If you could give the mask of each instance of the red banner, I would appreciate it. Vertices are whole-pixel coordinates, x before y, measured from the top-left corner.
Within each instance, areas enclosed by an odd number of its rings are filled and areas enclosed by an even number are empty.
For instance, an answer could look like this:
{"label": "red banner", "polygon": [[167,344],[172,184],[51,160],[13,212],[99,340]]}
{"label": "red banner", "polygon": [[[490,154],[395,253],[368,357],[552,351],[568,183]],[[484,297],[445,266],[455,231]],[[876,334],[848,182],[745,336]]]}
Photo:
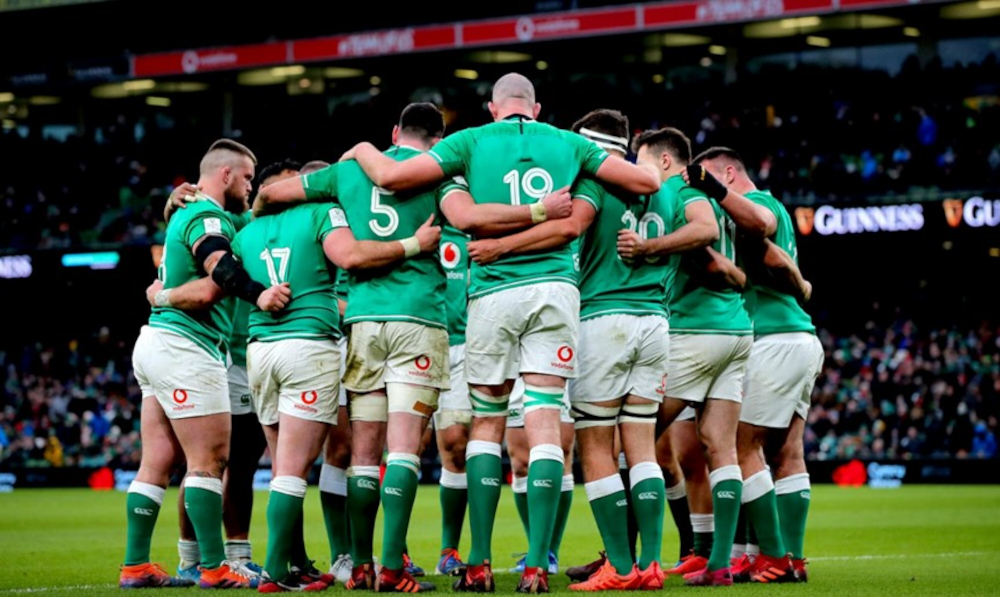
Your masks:
{"label": "red banner", "polygon": [[526,16],[515,18],[470,23],[462,25],[462,44],[468,46],[537,41],[541,40],[635,31],[639,29],[638,9],[634,7],[568,12],[542,16]]}
{"label": "red banner", "polygon": [[438,26],[398,29],[353,34],[303,40],[292,42],[292,62],[342,59],[354,57],[400,54],[438,49],[449,49],[456,46],[455,25]]}
{"label": "red banner", "polygon": [[238,46],[210,49],[136,56],[133,60],[133,77],[151,77],[168,75],[193,74],[202,72],[243,69],[244,68],[286,63],[288,59],[288,42],[276,42],[264,44]]}
{"label": "red banner", "polygon": [[804,12],[817,13],[833,10],[832,0],[699,0],[701,1],[668,3],[646,6],[644,12],[644,23],[647,28],[652,28],[691,23],[702,23],[707,24],[725,22],[742,22],[768,18],[777,18]]}

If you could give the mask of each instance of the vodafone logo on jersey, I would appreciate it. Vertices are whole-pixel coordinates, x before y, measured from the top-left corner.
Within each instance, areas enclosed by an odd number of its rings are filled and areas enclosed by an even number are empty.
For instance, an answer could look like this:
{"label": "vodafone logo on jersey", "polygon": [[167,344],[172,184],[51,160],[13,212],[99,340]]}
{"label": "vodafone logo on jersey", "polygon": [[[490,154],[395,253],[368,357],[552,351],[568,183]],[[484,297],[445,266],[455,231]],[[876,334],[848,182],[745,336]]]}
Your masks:
{"label": "vodafone logo on jersey", "polygon": [[432,379],[432,375],[428,372],[432,364],[432,359],[427,355],[420,355],[414,359],[413,363],[414,365],[414,369],[409,370],[408,375],[412,377],[417,377],[428,380]]}
{"label": "vodafone logo on jersey", "polygon": [[318,413],[318,409],[312,406],[314,404],[318,401],[318,393],[314,390],[312,391],[303,391],[300,396],[301,404],[297,403],[293,406],[298,410],[315,414]]}
{"label": "vodafone logo on jersey", "polygon": [[574,350],[569,345],[562,345],[556,352],[557,360],[552,362],[550,365],[555,368],[569,371],[573,371],[575,368],[572,362],[574,358],[575,354]]}
{"label": "vodafone logo on jersey", "polygon": [[186,410],[194,409],[196,405],[187,403],[189,398],[189,394],[187,390],[181,389],[175,389],[172,394],[173,406],[173,411],[178,412]]}
{"label": "vodafone logo on jersey", "polygon": [[445,268],[452,269],[456,268],[460,262],[462,255],[460,247],[456,244],[452,242],[446,242],[441,244],[440,249],[440,259],[442,264]]}

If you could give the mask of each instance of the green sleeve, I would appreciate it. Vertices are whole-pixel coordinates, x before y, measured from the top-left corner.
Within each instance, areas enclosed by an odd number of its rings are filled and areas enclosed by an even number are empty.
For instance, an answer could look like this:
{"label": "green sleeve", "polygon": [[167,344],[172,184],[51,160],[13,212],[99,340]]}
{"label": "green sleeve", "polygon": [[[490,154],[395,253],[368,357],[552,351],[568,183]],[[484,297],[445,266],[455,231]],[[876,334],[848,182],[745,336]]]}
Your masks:
{"label": "green sleeve", "polygon": [[302,182],[307,201],[326,201],[337,196],[338,175],[341,164],[335,163],[323,169],[301,176]]}
{"label": "green sleeve", "polygon": [[319,222],[318,239],[320,243],[324,242],[325,238],[333,231],[339,228],[349,227],[346,214],[341,205],[337,203],[327,203],[329,204],[319,205],[317,211],[323,212],[316,218]]}
{"label": "green sleeve", "polygon": [[204,212],[194,216],[186,228],[184,241],[187,246],[193,249],[198,240],[207,235],[221,236],[232,242],[236,234],[234,226],[229,218],[218,213],[210,212]]}
{"label": "green sleeve", "polygon": [[469,189],[466,180],[463,176],[455,176],[440,185],[437,190],[437,204],[440,205],[448,195],[454,192],[463,192],[468,193]]}
{"label": "green sleeve", "polygon": [[248,211],[241,214],[230,214],[230,218],[236,231],[239,232],[252,221],[252,211]]}
{"label": "green sleeve", "polygon": [[708,199],[706,195],[701,191],[687,185],[682,185],[679,190],[678,193],[682,206],[686,207],[688,205],[693,202],[701,200],[707,201]]}
{"label": "green sleeve", "polygon": [[452,177],[466,173],[474,142],[472,129],[466,129],[448,136],[438,143],[428,152],[439,164],[447,177]]}
{"label": "green sleeve", "polygon": [[595,180],[581,177],[577,179],[571,191],[571,197],[574,199],[581,199],[586,201],[592,205],[596,212],[600,212],[604,201],[604,188]]}
{"label": "green sleeve", "polygon": [[571,139],[579,162],[582,170],[592,177],[595,176],[598,170],[608,155],[606,151],[580,135],[575,133],[566,132],[566,136]]}

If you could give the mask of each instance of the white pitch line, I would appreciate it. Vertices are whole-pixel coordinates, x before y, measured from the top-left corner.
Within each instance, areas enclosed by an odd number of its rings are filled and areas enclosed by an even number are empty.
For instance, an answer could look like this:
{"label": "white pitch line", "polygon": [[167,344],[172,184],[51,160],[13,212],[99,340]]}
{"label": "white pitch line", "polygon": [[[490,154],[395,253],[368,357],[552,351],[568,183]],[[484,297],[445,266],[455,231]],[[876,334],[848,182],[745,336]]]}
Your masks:
{"label": "white pitch line", "polygon": [[923,554],[919,553],[913,554],[883,554],[848,556],[833,556],[807,557],[807,561],[854,561],[873,560],[896,559],[927,558],[954,557],[982,556],[991,555],[1000,555],[1000,552],[992,551],[971,551],[969,552],[957,552],[930,554]]}
{"label": "white pitch line", "polygon": [[105,588],[111,589],[116,585],[110,584],[106,585],[76,585],[49,587],[34,587],[0,590],[0,593],[14,593],[18,594],[25,593],[32,593],[65,590],[91,590]]}

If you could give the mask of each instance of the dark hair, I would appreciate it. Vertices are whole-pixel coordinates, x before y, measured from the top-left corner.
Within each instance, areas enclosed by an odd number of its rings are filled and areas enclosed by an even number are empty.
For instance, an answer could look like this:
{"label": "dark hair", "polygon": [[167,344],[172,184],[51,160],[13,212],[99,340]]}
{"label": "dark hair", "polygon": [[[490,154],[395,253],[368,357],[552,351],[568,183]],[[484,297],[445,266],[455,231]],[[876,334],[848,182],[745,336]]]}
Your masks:
{"label": "dark hair", "polygon": [[746,171],[745,164],[740,155],[734,150],[730,148],[721,146],[713,146],[701,152],[694,158],[693,163],[697,164],[703,161],[722,157],[732,161],[739,170]]}
{"label": "dark hair", "polygon": [[299,168],[300,175],[308,174],[325,168],[330,166],[330,163],[322,160],[313,160],[306,163]]}
{"label": "dark hair", "polygon": [[256,157],[252,151],[246,146],[234,140],[226,138],[222,138],[212,143],[206,153],[207,154],[217,150],[226,150],[238,153],[249,157],[253,164],[256,166],[258,162]]}
{"label": "dark hair", "polygon": [[637,153],[643,146],[650,146],[650,150],[658,153],[667,152],[675,159],[687,165],[691,163],[692,150],[690,141],[686,135],[678,129],[671,127],[667,127],[656,130],[650,130],[644,131],[637,136],[633,142],[633,151]]}
{"label": "dark hair", "polygon": [[590,112],[575,122],[572,126],[572,131],[579,133],[581,128],[586,128],[600,133],[627,138],[629,137],[629,121],[627,117],[619,111],[607,109],[598,109]]}
{"label": "dark hair", "polygon": [[289,159],[285,159],[280,161],[272,163],[263,168],[258,175],[257,182],[258,186],[262,185],[265,180],[273,176],[275,176],[286,170],[299,171],[301,167],[299,162]]}
{"label": "dark hair", "polygon": [[420,102],[407,105],[400,114],[398,125],[400,132],[426,140],[434,138],[440,138],[444,136],[445,127],[443,115],[434,104],[427,102]]}

